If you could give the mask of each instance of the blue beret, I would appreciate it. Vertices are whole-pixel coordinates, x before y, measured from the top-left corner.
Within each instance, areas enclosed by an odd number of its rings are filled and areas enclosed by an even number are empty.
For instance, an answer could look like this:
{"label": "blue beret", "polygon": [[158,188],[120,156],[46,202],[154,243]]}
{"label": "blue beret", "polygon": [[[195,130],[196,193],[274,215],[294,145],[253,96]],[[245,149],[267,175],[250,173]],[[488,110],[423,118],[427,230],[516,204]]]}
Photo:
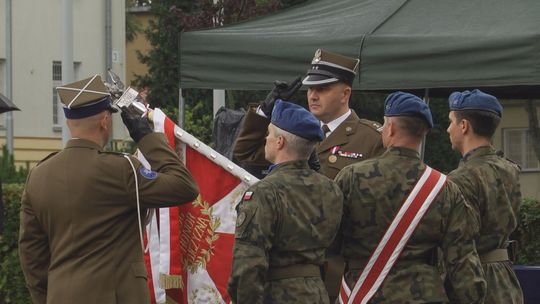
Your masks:
{"label": "blue beret", "polygon": [[433,121],[431,112],[427,104],[421,99],[412,94],[399,91],[389,94],[385,101],[384,114],[386,116],[415,116],[424,119],[431,129],[433,126]]}
{"label": "blue beret", "polygon": [[497,98],[491,95],[485,93],[477,89],[472,91],[454,92],[449,96],[449,107],[451,111],[468,110],[479,110],[492,112],[500,117],[502,116],[502,107]]}
{"label": "blue beret", "polygon": [[278,99],[275,103],[271,117],[271,123],[283,130],[284,130],[298,136],[311,141],[323,141],[324,135],[319,122],[311,113],[299,105]]}

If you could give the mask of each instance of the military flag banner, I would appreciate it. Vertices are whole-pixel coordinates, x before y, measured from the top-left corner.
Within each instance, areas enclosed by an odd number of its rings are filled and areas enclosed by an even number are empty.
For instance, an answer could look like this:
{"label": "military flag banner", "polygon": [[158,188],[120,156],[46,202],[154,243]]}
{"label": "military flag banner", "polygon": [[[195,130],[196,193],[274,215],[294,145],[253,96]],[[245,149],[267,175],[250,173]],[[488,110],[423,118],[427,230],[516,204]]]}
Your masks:
{"label": "military flag banner", "polygon": [[258,180],[232,162],[177,126],[158,108],[151,113],[155,131],[164,133],[172,147],[183,155],[186,166],[197,182],[201,194],[194,202],[176,207],[158,209],[147,227],[145,240],[149,249],[145,257],[149,278],[149,288],[151,293],[152,303],[229,303],[230,299],[226,290],[232,264],[232,251],[236,218],[235,207],[248,187]]}

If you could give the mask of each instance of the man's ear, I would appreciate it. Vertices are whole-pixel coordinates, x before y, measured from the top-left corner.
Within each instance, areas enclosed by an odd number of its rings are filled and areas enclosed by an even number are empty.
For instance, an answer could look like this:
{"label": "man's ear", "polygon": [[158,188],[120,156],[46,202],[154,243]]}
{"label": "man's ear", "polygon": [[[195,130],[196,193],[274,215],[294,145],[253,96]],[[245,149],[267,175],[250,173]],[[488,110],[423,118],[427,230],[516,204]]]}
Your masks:
{"label": "man's ear", "polygon": [[462,119],[459,124],[460,129],[462,134],[464,135],[468,133],[471,129],[472,127],[469,121],[465,119]]}
{"label": "man's ear", "polygon": [[100,120],[99,121],[100,125],[102,129],[108,130],[109,126],[108,121],[108,119],[112,119],[112,115],[110,114],[104,113]]}
{"label": "man's ear", "polygon": [[389,125],[387,127],[388,131],[388,136],[390,137],[394,137],[395,135],[396,129],[396,125],[394,119],[390,118],[389,117],[386,123]]}
{"label": "man's ear", "polygon": [[284,137],[280,135],[276,139],[276,145],[278,150],[284,149],[283,148],[285,144],[285,137]]}
{"label": "man's ear", "polygon": [[350,86],[346,85],[345,85],[343,90],[342,93],[342,97],[341,102],[347,103],[349,100],[351,96],[352,92],[352,88]]}

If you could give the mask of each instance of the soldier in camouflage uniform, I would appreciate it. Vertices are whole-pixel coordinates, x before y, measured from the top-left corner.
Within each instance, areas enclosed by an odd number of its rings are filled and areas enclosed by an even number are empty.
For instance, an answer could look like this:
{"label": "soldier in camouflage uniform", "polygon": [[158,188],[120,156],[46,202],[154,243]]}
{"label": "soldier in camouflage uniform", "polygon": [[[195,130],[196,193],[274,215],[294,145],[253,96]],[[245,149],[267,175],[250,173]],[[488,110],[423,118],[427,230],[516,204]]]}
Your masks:
{"label": "soldier in camouflage uniform", "polygon": [[267,159],[276,165],[271,166],[269,175],[248,189],[238,207],[232,272],[228,287],[228,291],[234,303],[329,303],[328,295],[320,275],[320,269],[325,259],[325,252],[337,233],[341,218],[343,196],[335,182],[309,168],[307,160],[316,142],[322,140],[323,134],[315,117],[309,112],[298,105],[278,100],[272,113],[272,122],[269,126],[265,149]]}
{"label": "soldier in camouflage uniform", "polygon": [[[433,125],[431,114],[427,105],[414,95],[400,92],[396,92],[388,96],[385,102],[385,112],[382,139],[387,151],[381,156],[345,167],[335,178],[344,195],[344,215],[342,221],[342,252],[347,264],[345,280],[350,288],[354,287],[359,276],[380,240],[426,167],[420,158],[418,150],[423,137]],[[397,261],[382,284],[369,303],[442,303],[450,301],[454,303],[482,303],[485,295],[486,284],[484,280],[479,258],[474,247],[472,229],[477,226],[473,211],[453,182],[447,181],[431,206],[420,221]],[[448,272],[445,282],[440,276],[435,258],[438,247],[444,254],[444,264]]]}
{"label": "soldier in camouflage uniform", "polygon": [[[303,84],[308,87],[307,98],[310,112],[318,118],[325,133],[325,138],[316,148],[316,155],[319,161],[310,163],[320,163],[320,172],[332,180],[343,167],[382,154],[384,150],[380,135],[381,125],[377,122],[359,118],[353,109],[349,109],[349,102],[352,92],[352,87],[359,65],[359,59],[349,57],[319,49],[315,53],[309,70],[301,83],[293,82],[289,85],[282,82],[277,82],[274,89],[256,110],[251,109],[247,112],[234,147],[234,157],[245,164],[258,165],[268,165],[264,153],[264,146],[266,130],[270,120],[273,103],[276,97],[287,99]],[[343,272],[344,264],[332,246],[328,253],[328,266],[325,271],[325,282],[332,302],[337,297]]]}
{"label": "soldier in camouflage uniform", "polygon": [[523,303],[523,294],[508,257],[507,249],[510,235],[516,228],[521,200],[519,177],[519,167],[514,163],[506,159],[491,146],[491,139],[501,119],[502,107],[495,97],[477,90],[472,91],[456,92],[450,95],[449,102],[450,111],[449,115],[450,123],[448,130],[453,149],[459,152],[463,157],[457,169],[451,172],[449,176],[460,188],[467,201],[471,204],[480,219],[479,235],[475,238],[477,251],[480,256],[487,283],[487,292],[486,303],[502,303],[506,304],[517,303]]}

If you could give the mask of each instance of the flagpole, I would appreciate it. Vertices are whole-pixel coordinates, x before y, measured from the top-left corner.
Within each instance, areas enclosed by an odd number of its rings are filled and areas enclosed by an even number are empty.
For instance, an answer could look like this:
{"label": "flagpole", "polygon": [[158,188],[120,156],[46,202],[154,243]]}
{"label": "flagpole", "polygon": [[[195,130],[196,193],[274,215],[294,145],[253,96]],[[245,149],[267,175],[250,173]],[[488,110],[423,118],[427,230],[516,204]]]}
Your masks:
{"label": "flagpole", "polygon": [[[251,186],[258,181],[258,179],[245,170],[234,163],[227,158],[200,141],[195,137],[184,130],[174,123],[174,135],[177,139],[190,146],[204,156],[247,184]],[[122,95],[113,103],[123,110],[132,111],[141,115],[146,115],[150,121],[154,121],[154,111],[164,112],[157,108],[153,110],[144,105],[142,98],[137,91],[129,87],[123,91]]]}
{"label": "flagpole", "polygon": [[[204,143],[199,140],[195,137],[181,128],[177,125],[174,126],[174,134],[177,139],[186,144],[218,165],[250,186],[259,181],[256,177],[252,175],[244,169],[239,166]],[[153,121],[154,110],[148,108],[148,118]]]}
{"label": "flagpole", "polygon": [[259,180],[248,172],[231,161],[227,158],[211,148],[184,130],[177,126],[175,126],[174,134],[176,138],[188,145],[201,154],[205,156],[212,161],[244,182],[251,186],[252,185],[259,181]]}

